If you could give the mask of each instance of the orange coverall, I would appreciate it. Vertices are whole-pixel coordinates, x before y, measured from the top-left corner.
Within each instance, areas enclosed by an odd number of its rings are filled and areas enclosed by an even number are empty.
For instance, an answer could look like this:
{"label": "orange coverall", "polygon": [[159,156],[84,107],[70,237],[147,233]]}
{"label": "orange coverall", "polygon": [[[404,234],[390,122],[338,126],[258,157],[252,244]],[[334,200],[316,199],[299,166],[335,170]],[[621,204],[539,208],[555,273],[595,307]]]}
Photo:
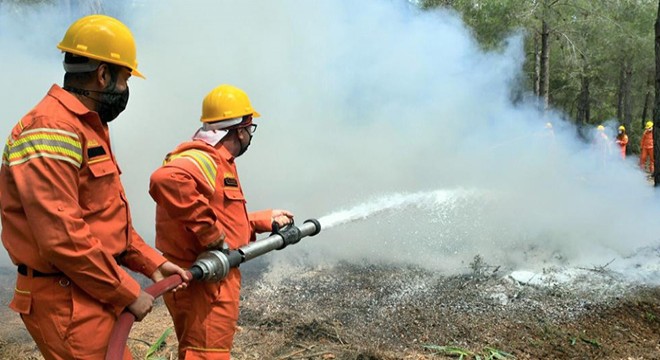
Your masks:
{"label": "orange coverall", "polygon": [[[105,357],[108,340],[118,314],[138,297],[140,286],[118,263],[149,276],[166,261],[156,250],[148,246],[133,228],[126,196],[119,177],[120,173],[110,146],[108,127],[102,123],[97,113],[89,110],[75,97],[54,84],[44,99],[13,128],[4,151],[0,179],[0,196],[2,227],[2,241],[14,264],[20,265],[14,295],[8,307],[18,312],[45,359],[101,359]],[[125,359],[131,359],[130,352],[125,351]]]}
{"label": "orange coverall", "polygon": [[626,134],[622,134],[617,136],[616,141],[620,148],[622,159],[625,159],[626,155],[626,148],[629,140]]}
{"label": "orange coverall", "polygon": [[650,161],[649,170],[650,173],[654,173],[654,162],[653,139],[653,134],[652,130],[645,130],[641,139],[641,143],[640,148],[641,146],[640,161],[640,169],[645,170],[647,158]]}
{"label": "orange coverall", "polygon": [[[151,176],[150,193],[157,204],[156,215],[156,246],[168,260],[184,268],[189,268],[199,254],[206,250],[206,246],[216,241],[225,233],[225,243],[231,250],[243,246],[255,240],[255,233],[271,231],[272,209],[248,214],[245,200],[238,177],[234,158],[224,146],[217,149],[198,140],[183,143],[167,156],[163,166],[156,170]],[[232,268],[225,279],[217,283],[191,282],[186,289],[164,295],[164,300],[172,317],[179,342],[179,359],[185,360],[198,359],[229,360],[234,335],[238,318],[241,277],[238,268]]]}

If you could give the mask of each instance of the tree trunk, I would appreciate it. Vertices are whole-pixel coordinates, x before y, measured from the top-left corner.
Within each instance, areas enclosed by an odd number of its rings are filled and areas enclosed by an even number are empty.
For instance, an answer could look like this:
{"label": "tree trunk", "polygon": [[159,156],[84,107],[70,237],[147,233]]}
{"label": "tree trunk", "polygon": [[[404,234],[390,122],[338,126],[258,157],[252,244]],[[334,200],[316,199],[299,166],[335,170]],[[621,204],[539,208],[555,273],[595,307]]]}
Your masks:
{"label": "tree trunk", "polygon": [[619,118],[623,123],[626,129],[630,129],[630,125],[632,122],[633,103],[632,102],[633,98],[632,93],[632,84],[633,74],[631,61],[625,60],[623,72],[624,71],[622,91],[623,113],[623,119]]}
{"label": "tree trunk", "polygon": [[541,56],[541,52],[539,46],[539,34],[535,32],[534,39],[534,54],[535,58],[534,71],[534,93],[536,96],[540,96],[540,88]]}
{"label": "tree trunk", "polygon": [[644,104],[641,118],[642,122],[642,128],[644,127],[644,123],[648,120],[649,104],[651,93],[649,89],[646,93],[644,100]]}
{"label": "tree trunk", "polygon": [[[653,119],[654,123],[659,125],[660,113],[659,114],[660,106],[660,0],[658,1],[658,11],[655,24],[655,64],[656,68],[655,77],[655,104],[653,112]],[[654,158],[654,166],[656,170],[653,175],[654,179],[654,186],[656,187],[660,186],[660,172],[658,171],[660,163],[660,126],[654,126],[653,130]]]}
{"label": "tree trunk", "polygon": [[578,99],[577,110],[576,122],[579,128],[583,128],[585,124],[590,123],[590,92],[589,88],[590,80],[586,73],[582,75],[581,85],[581,89],[580,94]]}
{"label": "tree trunk", "polygon": [[541,52],[539,90],[540,91],[539,95],[543,102],[543,109],[547,111],[549,104],[549,44],[548,46],[549,38],[549,30],[548,25],[545,19],[542,20],[541,43]]}
{"label": "tree trunk", "polygon": [[625,70],[624,71],[625,66],[622,61],[619,75],[619,79],[617,93],[617,113],[616,117],[620,122],[623,117],[623,93]]}

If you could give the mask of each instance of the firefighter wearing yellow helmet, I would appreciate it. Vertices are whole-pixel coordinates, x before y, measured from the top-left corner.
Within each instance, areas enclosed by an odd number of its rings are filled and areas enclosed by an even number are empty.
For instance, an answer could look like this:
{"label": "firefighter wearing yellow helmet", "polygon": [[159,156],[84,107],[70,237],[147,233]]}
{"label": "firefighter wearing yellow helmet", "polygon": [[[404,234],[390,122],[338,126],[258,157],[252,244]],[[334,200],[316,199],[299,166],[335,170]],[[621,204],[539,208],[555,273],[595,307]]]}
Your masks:
{"label": "firefighter wearing yellow helmet", "polygon": [[[653,132],[653,127],[654,125],[652,121],[647,121],[645,124],[645,129],[641,139],[640,146],[640,161],[639,166],[643,171],[647,171],[652,174],[654,173],[654,169]],[[648,171],[647,168],[647,160],[648,162]]]}
{"label": "firefighter wearing yellow helmet", "polygon": [[187,279],[183,269],[169,261],[148,245],[135,231],[115,158],[112,154],[108,124],[124,109],[128,100],[127,80],[133,74],[138,76],[134,39],[127,27],[118,20],[104,15],[90,15],[82,18],[72,24],[57,47],[64,52],[64,86],[53,85],[43,99],[14,126],[6,145],[0,175],[0,205],[2,212],[2,242],[17,270],[16,290],[9,306],[18,313],[45,359],[103,359],[118,312],[127,309],[140,321],[152,308],[154,300],[122,266],[141,273],[155,281],[176,273]]}
{"label": "firefighter wearing yellow helmet", "polygon": [[622,124],[618,128],[618,132],[616,138],[616,142],[619,147],[622,159],[626,160],[625,159],[626,155],[626,150],[628,142],[628,137],[626,133],[625,128]]}
{"label": "firefighter wearing yellow helmet", "polygon": [[[210,249],[239,248],[254,240],[257,233],[272,231],[272,223],[282,226],[292,223],[293,215],[290,211],[273,209],[247,213],[246,197],[239,179],[236,160],[247,150],[257,126],[252,119],[260,115],[253,107],[246,93],[237,87],[225,84],[212,89],[202,102],[201,126],[190,140],[183,142],[167,155],[163,165],[151,175],[149,192],[156,203],[156,247],[169,259],[184,267],[189,267],[200,254]],[[191,282],[188,288],[173,294],[165,294],[164,301],[172,317],[179,344],[179,359],[202,359],[229,360],[239,313],[240,287],[241,276],[239,268],[232,268],[222,281],[213,283]]]}

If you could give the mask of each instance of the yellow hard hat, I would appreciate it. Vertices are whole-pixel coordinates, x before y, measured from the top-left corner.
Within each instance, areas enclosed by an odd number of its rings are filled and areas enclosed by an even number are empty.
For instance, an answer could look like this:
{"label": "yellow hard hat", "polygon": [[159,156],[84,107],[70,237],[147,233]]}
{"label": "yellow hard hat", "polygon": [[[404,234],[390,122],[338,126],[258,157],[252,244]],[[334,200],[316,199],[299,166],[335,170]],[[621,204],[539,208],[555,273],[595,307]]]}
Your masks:
{"label": "yellow hard hat", "polygon": [[625,131],[625,126],[621,125],[618,127],[619,132],[620,131]]}
{"label": "yellow hard hat", "polygon": [[253,109],[249,99],[245,92],[238,88],[231,85],[224,84],[217,87],[207,94],[203,101],[201,121],[205,123],[237,118],[252,114],[253,117],[258,117],[261,115]]}
{"label": "yellow hard hat", "polygon": [[105,15],[90,15],[79,19],[69,27],[62,40],[57,46],[58,49],[76,55],[113,64],[124,66],[131,70],[132,75],[145,78],[137,69],[136,48],[134,39],[129,29],[123,23],[116,19]]}
{"label": "yellow hard hat", "polygon": [[651,129],[653,126],[653,122],[651,121],[647,121],[645,125],[645,129]]}
{"label": "yellow hard hat", "polygon": [[600,131],[604,131],[604,129],[605,129],[603,125],[598,125],[597,130]]}

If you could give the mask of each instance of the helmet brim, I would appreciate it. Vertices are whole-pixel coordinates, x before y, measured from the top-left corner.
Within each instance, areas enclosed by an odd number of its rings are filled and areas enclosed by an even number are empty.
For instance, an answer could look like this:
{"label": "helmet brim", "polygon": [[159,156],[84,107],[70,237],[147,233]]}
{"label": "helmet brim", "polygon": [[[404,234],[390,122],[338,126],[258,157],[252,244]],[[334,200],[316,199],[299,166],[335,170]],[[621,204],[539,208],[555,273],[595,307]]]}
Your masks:
{"label": "helmet brim", "polygon": [[131,74],[133,76],[135,76],[146,80],[146,77],[140,72],[136,69],[132,69]]}

